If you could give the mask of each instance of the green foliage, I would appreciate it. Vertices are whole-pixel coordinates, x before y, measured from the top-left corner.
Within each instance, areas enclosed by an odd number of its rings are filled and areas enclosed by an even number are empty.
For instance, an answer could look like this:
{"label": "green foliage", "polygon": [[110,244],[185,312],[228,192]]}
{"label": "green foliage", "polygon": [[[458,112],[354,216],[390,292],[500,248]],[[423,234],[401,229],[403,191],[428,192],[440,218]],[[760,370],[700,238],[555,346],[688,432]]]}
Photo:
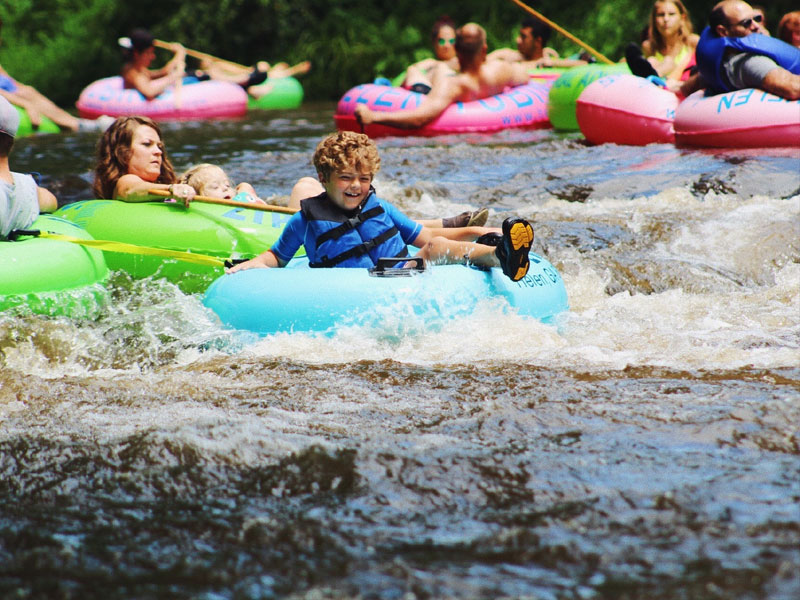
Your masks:
{"label": "green foliage", "polygon": [[52,6],[47,10],[42,10],[43,2],[22,0],[6,7],[1,16],[4,22],[3,32],[2,63],[5,69],[21,81],[32,84],[51,97],[59,104],[70,106],[75,100],[84,83],[108,74],[101,65],[117,54],[116,48],[108,43],[105,33],[108,29],[111,18],[110,9],[114,3],[110,0],[51,0]]}
{"label": "green foliage", "polygon": [[[485,26],[490,49],[514,45],[519,22],[528,14],[510,1],[444,0],[429,6],[416,0],[179,0],[137,0],[131,3],[108,0],[16,0],[0,3],[0,15],[4,22],[0,63],[17,79],[33,85],[61,105],[72,106],[83,87],[95,79],[117,73],[121,62],[116,40],[135,27],[147,26],[158,39],[181,42],[187,47],[245,64],[253,64],[259,60],[297,62],[307,59],[312,62],[312,71],[302,77],[307,99],[336,99],[351,86],[371,80],[378,74],[393,76],[413,62],[431,55],[428,40],[429,29],[439,15],[448,14],[458,23],[475,21]],[[531,0],[527,4],[612,60],[618,60],[626,43],[639,40],[639,33],[646,24],[652,3],[639,0],[592,1],[567,3],[562,0]],[[696,31],[701,30],[713,1],[687,0]],[[768,3],[768,19],[773,28],[783,13],[794,9],[795,0],[779,0]],[[580,51],[580,47],[554,31],[549,44],[565,56]],[[166,60],[167,52],[158,55]]]}

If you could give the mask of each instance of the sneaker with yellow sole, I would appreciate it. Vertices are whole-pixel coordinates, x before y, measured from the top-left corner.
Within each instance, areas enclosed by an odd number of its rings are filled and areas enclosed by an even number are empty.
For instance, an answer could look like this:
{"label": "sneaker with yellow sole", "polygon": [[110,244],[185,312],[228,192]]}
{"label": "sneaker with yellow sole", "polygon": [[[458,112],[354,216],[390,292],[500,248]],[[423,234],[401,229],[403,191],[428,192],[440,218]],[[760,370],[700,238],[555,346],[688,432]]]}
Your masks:
{"label": "sneaker with yellow sole", "polygon": [[530,266],[529,255],[534,237],[534,232],[529,222],[520,218],[507,218],[502,224],[503,238],[502,243],[496,247],[495,253],[499,260],[504,274],[514,281],[518,281],[526,275]]}

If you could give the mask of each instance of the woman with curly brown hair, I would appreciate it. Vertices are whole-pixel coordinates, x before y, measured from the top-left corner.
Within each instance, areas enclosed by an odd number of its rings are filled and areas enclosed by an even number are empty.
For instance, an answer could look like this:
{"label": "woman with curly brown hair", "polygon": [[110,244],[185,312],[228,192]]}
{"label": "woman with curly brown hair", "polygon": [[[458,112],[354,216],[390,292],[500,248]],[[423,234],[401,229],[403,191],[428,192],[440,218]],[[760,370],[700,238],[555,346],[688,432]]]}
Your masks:
{"label": "woman with curly brown hair", "polygon": [[187,206],[197,193],[191,185],[178,183],[173,167],[164,149],[159,126],[150,118],[139,116],[118,117],[104,133],[98,145],[93,190],[98,198],[122,200],[128,202],[141,202],[162,199],[162,197],[151,194],[149,190],[153,189],[170,191],[171,197],[182,202]]}

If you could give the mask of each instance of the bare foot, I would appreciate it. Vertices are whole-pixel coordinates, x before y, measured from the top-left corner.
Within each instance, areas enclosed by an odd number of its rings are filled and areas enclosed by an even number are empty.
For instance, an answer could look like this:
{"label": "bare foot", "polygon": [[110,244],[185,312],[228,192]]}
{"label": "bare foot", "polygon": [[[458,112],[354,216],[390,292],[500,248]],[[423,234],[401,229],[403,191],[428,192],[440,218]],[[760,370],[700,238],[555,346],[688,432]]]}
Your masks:
{"label": "bare foot", "polygon": [[34,128],[38,128],[41,124],[41,113],[36,107],[32,105],[28,105],[26,108],[31,124]]}
{"label": "bare foot", "polygon": [[248,87],[247,91],[253,98],[258,99],[270,93],[274,88],[273,84],[267,83]]}
{"label": "bare foot", "polygon": [[308,72],[311,68],[311,62],[306,60],[292,67],[296,74],[303,74]]}
{"label": "bare foot", "polygon": [[311,69],[311,63],[308,61],[304,61],[290,67],[287,63],[280,63],[274,66],[269,71],[270,78],[279,78],[305,74]]}

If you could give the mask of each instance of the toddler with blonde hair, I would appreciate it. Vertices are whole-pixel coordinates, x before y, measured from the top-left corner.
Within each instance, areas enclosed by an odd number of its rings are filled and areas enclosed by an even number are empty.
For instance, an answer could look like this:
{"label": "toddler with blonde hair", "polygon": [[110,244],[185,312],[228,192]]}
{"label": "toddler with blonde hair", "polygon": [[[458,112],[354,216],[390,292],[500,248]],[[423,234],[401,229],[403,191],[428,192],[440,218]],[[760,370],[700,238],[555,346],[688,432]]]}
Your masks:
{"label": "toddler with blonde hair", "polygon": [[245,182],[240,183],[234,187],[223,169],[213,164],[203,163],[189,169],[180,176],[180,183],[186,184],[194,188],[198,195],[242,202],[267,204],[259,198],[253,186]]}

